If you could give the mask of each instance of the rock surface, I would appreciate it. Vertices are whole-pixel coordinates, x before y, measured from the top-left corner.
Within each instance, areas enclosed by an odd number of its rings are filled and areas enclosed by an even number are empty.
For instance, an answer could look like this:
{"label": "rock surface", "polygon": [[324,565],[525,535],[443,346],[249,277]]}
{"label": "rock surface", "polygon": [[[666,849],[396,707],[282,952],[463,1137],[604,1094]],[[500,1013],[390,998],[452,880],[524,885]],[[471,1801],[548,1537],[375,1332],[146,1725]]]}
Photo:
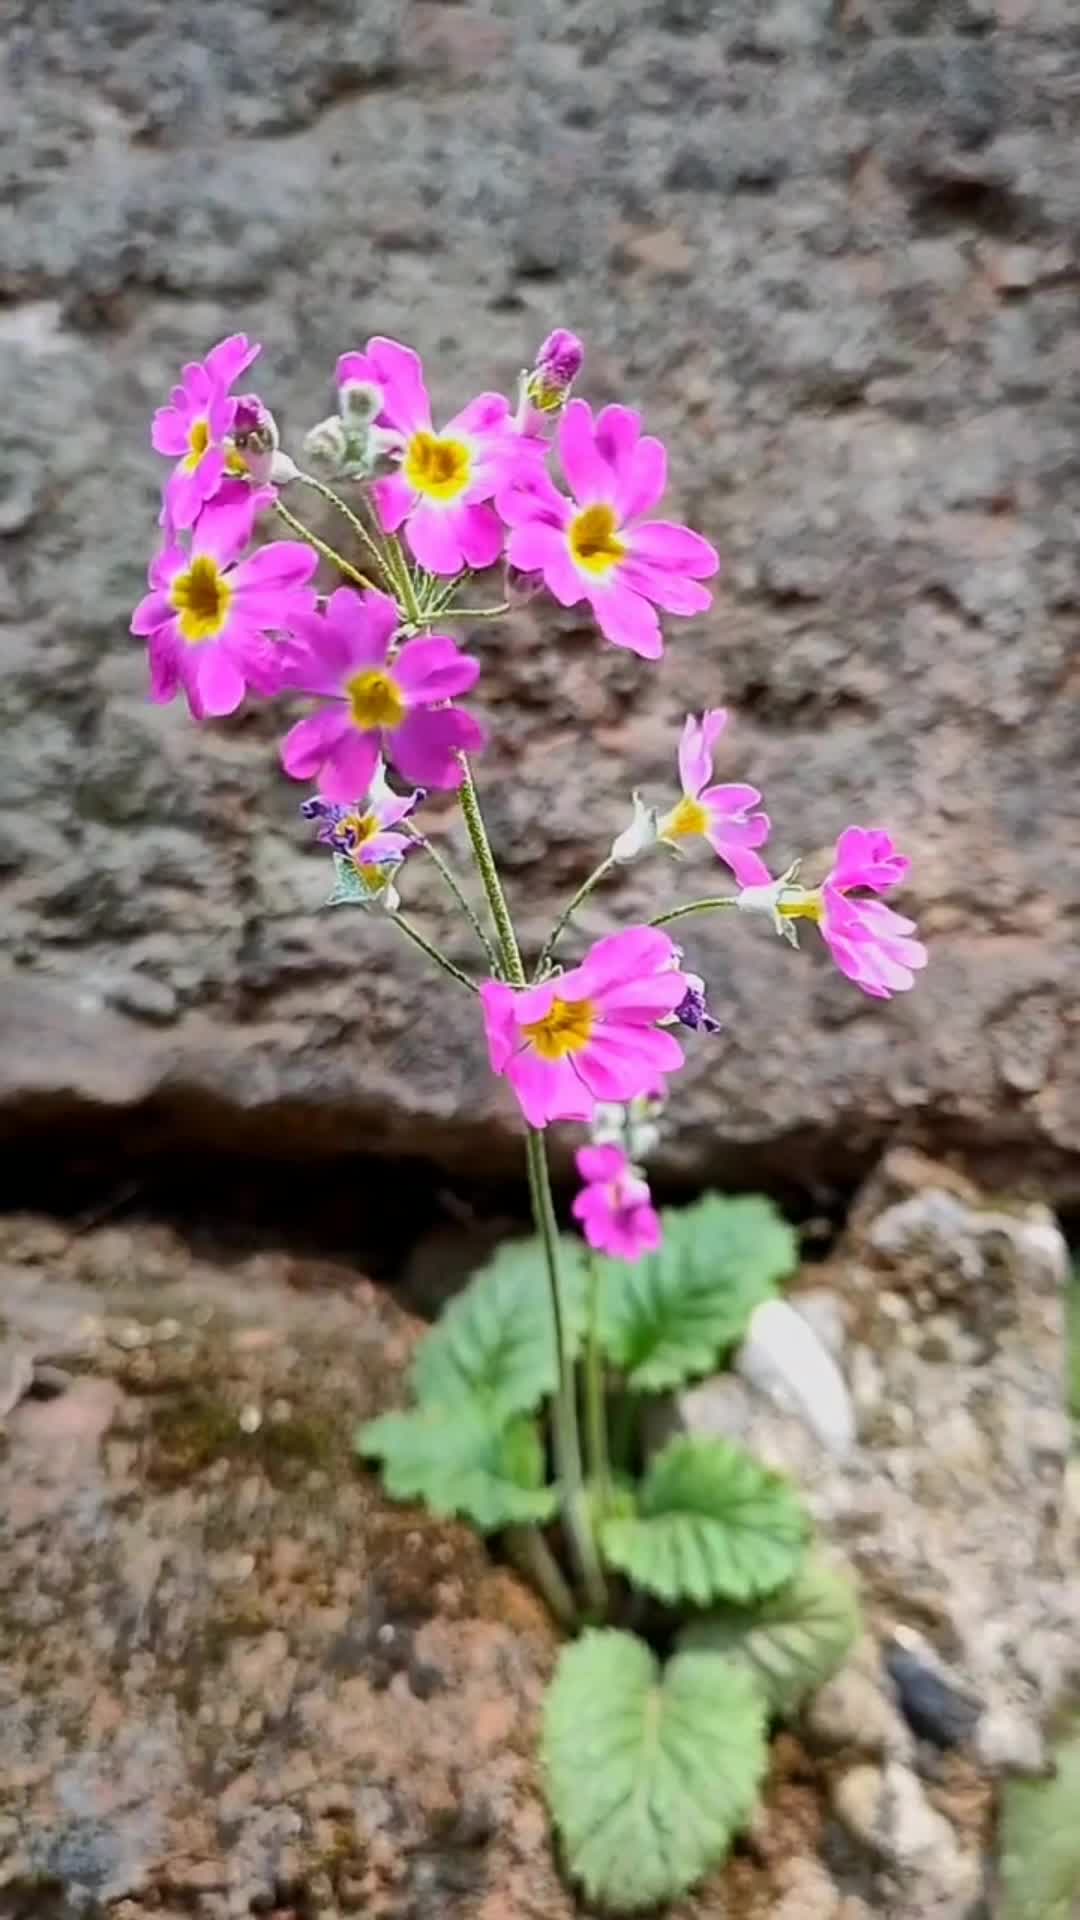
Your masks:
{"label": "rock surface", "polygon": [[[471,1167],[512,1164],[512,1112],[491,1086],[469,1004],[428,982],[389,930],[314,913],[327,883],[274,759],[275,722],[257,712],[199,734],[180,710],[148,707],[141,651],[125,634],[153,535],[156,475],[146,424],[181,361],[237,325],[266,342],[264,386],[289,436],[325,412],[334,356],[375,329],[405,334],[432,358],[440,401],[511,379],[553,321],[588,331],[590,395],[639,402],[673,447],[674,499],[724,550],[727,580],[712,617],[675,635],[662,673],[602,646],[587,622],[534,608],[477,638],[497,741],[484,766],[492,831],[531,943],[625,818],[630,785],[665,794],[681,715],[723,701],[739,716],[723,768],[766,789],[778,860],[803,851],[814,870],[849,819],[888,823],[915,858],[911,893],[934,959],[916,994],[882,1009],[837,978],[811,936],[796,957],[756,926],[702,927],[688,941],[728,1030],[688,1071],[667,1164],[686,1178],[849,1180],[897,1133],[1080,1192],[1080,1035],[1075,1006],[1080,859],[1075,807],[1078,452],[1074,325],[1080,171],[1073,15],[1065,0],[636,0],[445,5],[433,0],[324,0],[298,11],[263,0],[209,10],[190,0],[7,0],[2,56],[7,112],[0,139],[0,343],[7,409],[0,495],[1,940],[13,977],[0,996],[0,1102],[11,1133],[77,1115],[88,1139],[137,1154],[210,1137],[255,1150],[407,1149]],[[584,918],[589,935],[655,907],[666,869],[630,871]],[[461,951],[431,873],[410,880],[417,921]],[[462,853],[461,830],[434,812],[448,852]]]}

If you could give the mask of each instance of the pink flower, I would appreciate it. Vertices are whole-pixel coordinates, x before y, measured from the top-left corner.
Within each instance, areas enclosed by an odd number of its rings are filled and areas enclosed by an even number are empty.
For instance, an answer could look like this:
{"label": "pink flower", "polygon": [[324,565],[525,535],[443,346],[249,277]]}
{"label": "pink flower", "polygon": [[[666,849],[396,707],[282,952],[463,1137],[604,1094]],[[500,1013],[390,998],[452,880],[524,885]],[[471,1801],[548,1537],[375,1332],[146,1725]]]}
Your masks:
{"label": "pink flower", "polygon": [[686,978],[677,967],[677,952],[668,936],[659,930],[640,925],[598,941],[579,967],[534,987],[518,990],[492,980],[482,986],[481,995],[492,1070],[510,1080],[529,1125],[539,1128],[556,1119],[589,1121],[598,1102],[628,1102],[653,1086],[659,1076],[683,1065],[682,1050],[672,1034],[658,1029],[657,1022],[674,1013],[686,996]]}
{"label": "pink flower", "polygon": [[542,438],[549,431],[569,400],[571,389],[584,364],[584,348],[579,338],[567,329],[559,328],[552,331],[540,345],[532,371],[522,376],[518,406],[514,421],[516,431]]}
{"label": "pink flower", "polygon": [[457,787],[463,777],[458,755],[484,746],[485,733],[473,716],[444,703],[473,686],[480,670],[476,660],[460,652],[451,638],[434,635],[411,640],[390,657],[400,618],[395,602],[380,592],[359,593],[342,587],[330,596],[325,613],[296,622],[297,641],[283,649],[285,687],[319,697],[327,704],[291,729],[280,747],[283,767],[295,779],[316,780],[327,799],[350,806],[372,784],[380,752],[407,780],[442,788]]}
{"label": "pink flower", "polygon": [[511,528],[506,554],[511,565],[526,572],[541,571],[554,598],[567,607],[588,601],[606,638],[648,659],[659,658],[664,649],[656,607],[684,616],[706,610],[712,595],[698,583],[718,571],[718,555],[702,537],[679,525],[646,517],[659,501],[666,484],[666,452],[658,439],[641,435],[639,414],[621,406],[606,407],[594,421],[590,407],[580,399],[570,401],[562,417],[558,441],[562,465],[574,499],[563,497],[542,468],[516,476],[499,490],[498,507]]}
{"label": "pink flower", "polygon": [[213,496],[226,470],[226,441],[234,422],[238,402],[227,390],[260,353],[259,345],[251,345],[244,334],[235,334],[214,347],[203,362],[185,365],[180,384],[172,390],[169,405],[156,411],[151,434],[153,449],[178,461],[166,486],[166,512],[172,527],[183,530],[193,525],[203,505]]}
{"label": "pink flower", "polygon": [[663,1236],[659,1217],[651,1202],[647,1181],[635,1172],[625,1152],[616,1145],[593,1145],[577,1151],[576,1168],[586,1184],[573,1203],[572,1213],[581,1223],[584,1236],[591,1248],[630,1263],[659,1248]]}
{"label": "pink flower", "polygon": [[390,788],[380,761],[376,767],[367,796],[347,806],[316,796],[302,803],[301,812],[305,818],[320,820],[319,841],[348,856],[359,867],[401,861],[419,843],[410,837],[390,830],[409,815],[424,798],[424,790],[418,789],[408,795],[399,795]]}
{"label": "pink flower", "polygon": [[534,464],[539,450],[513,432],[506,398],[493,393],[482,393],[436,433],[419,355],[391,339],[371,338],[364,353],[348,353],[339,359],[336,373],[339,390],[354,384],[379,388],[383,401],[376,423],[384,442],[387,428],[401,440],[399,472],[375,483],[374,493],[382,525],[388,533],[403,527],[412,553],[421,566],[438,575],[454,575],[466,567],[480,569],[490,566],[503,551],[503,528],[492,506],[485,504],[525,466]]}
{"label": "pink flower", "polygon": [[231,713],[240,705],[248,685],[266,696],[278,691],[279,650],[266,635],[289,630],[295,621],[314,613],[317,594],[307,585],[318,563],[315,551],[301,542],[275,542],[240,560],[251,527],[247,507],[230,499],[204,510],[191,533],[189,551],[173,540],[152,562],[149,577],[152,590],[135,609],[130,631],[148,639],[152,700],[170,702],[182,685],[193,715],[199,719]]}
{"label": "pink flower", "polygon": [[694,836],[703,836],[733,871],[742,887],[766,883],[771,876],[763,860],[753,851],[768,838],[771,823],[765,812],[754,812],[762,797],[755,787],[744,784],[711,784],[714,745],[727,724],[726,709],[707,710],[699,719],[688,715],[683,727],[678,758],[683,797],[658,826],[658,837],[672,845]]}
{"label": "pink flower", "polygon": [[916,924],[876,899],[850,897],[854,888],[868,888],[877,894],[903,882],[910,867],[909,859],[898,853],[890,836],[882,830],[850,826],[839,837],[832,867],[819,888],[807,889],[789,883],[788,877],[740,896],[739,905],[771,912],[781,930],[783,922],[805,918],[817,924],[839,969],[869,995],[882,999],[912,988],[915,974],[927,964],[927,949],[915,936]]}

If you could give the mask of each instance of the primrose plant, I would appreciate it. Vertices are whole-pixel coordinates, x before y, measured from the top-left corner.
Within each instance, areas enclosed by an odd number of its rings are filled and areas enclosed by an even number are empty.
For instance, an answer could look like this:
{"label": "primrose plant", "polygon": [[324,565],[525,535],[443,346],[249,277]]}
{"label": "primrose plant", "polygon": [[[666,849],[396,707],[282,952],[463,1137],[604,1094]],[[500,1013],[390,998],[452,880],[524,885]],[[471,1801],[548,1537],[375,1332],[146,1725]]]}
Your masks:
{"label": "primrose plant", "polygon": [[[877,999],[908,989],[927,958],[912,925],[879,897],[903,881],[909,864],[883,829],[847,826],[820,885],[802,885],[797,863],[774,876],[761,853],[771,827],[754,786],[714,780],[714,754],[728,718],[721,707],[687,717],[673,758],[678,779],[658,806],[635,794],[628,823],[561,913],[538,955],[523,954],[473,777],[487,731],[467,705],[481,667],[455,636],[546,590],[563,608],[586,604],[605,642],[655,663],[664,651],[660,617],[704,614],[719,558],[702,536],[659,515],[668,457],[633,409],[570,397],[584,354],[571,332],[548,337],[513,400],[484,392],[436,427],[418,355],[382,336],[337,362],[337,411],[306,435],[302,467],[280,448],[274,417],[258,394],[234,392],[260,351],[237,334],[188,367],[153,421],[152,446],[168,459],[159,548],[131,629],[148,644],[151,699],[166,703],[182,692],[196,721],[232,714],[248,696],[309,701],[280,742],[284,773],[315,788],[300,808],[334,861],[333,901],[381,915],[472,999],[492,1065],[520,1106],[535,1237],[500,1249],[421,1342],[412,1371],[413,1406],[362,1428],[358,1450],[381,1462],[388,1492],[498,1534],[576,1639],[564,1649],[544,1713],[543,1771],[568,1870],[594,1901],[624,1911],[677,1894],[723,1854],[756,1805],[770,1721],[791,1713],[845,1652],[856,1618],[849,1587],[809,1551],[809,1526],[793,1488],[731,1444],[678,1433],[660,1445],[646,1406],[731,1355],[796,1262],[792,1232],[763,1199],[717,1197],[659,1216],[644,1171],[685,1044],[707,1045],[719,1026],[668,927],[700,914],[739,909],[796,945],[799,921],[813,922],[843,974]],[[622,865],[703,844],[731,877],[728,886],[573,950],[576,910]],[[442,953],[401,909],[415,862],[432,862],[476,944],[474,972]],[[583,1128],[573,1232],[559,1232],[549,1176],[546,1129],[561,1121]],[[457,793],[475,872],[466,883],[418,823],[428,789]],[[297,494],[334,514],[334,544],[293,512]],[[470,584],[501,568],[499,600]],[[550,1457],[538,1415],[550,1410]]]}

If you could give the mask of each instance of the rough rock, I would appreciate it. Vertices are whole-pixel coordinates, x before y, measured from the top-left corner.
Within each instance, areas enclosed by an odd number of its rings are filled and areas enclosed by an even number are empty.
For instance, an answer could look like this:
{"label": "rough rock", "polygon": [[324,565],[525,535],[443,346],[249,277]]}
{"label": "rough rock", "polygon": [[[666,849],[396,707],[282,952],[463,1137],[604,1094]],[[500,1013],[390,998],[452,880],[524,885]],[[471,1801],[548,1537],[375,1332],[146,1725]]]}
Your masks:
{"label": "rough rock", "polygon": [[[667,1146],[667,1168],[685,1179],[851,1181],[897,1136],[1080,1193],[1080,1032],[1074,1010],[1080,870],[1074,829],[1077,428],[1073,357],[1080,167],[1073,17],[1063,0],[851,0],[632,0],[574,5],[327,0],[297,12],[267,0],[208,10],[189,0],[7,0],[0,172],[0,350],[7,377],[0,530],[4,762],[0,793],[0,927],[8,982],[0,1068],[5,1126],[29,1146],[65,1116],[106,1156],[213,1139],[257,1151],[409,1151],[476,1168],[513,1163],[513,1113],[489,1080],[474,1010],[429,980],[389,929],[315,913],[327,880],[274,761],[277,720],[257,711],[200,734],[180,709],[148,708],[142,651],[125,634],[154,533],[156,478],[146,424],[181,361],[237,325],[266,342],[264,385],[289,438],[325,412],[334,356],[375,328],[408,335],[431,359],[440,404],[513,377],[549,324],[570,321],[590,334],[589,392],[641,404],[672,446],[673,498],[724,550],[727,577],[713,616],[675,634],[662,673],[601,645],[587,620],[533,607],[476,637],[496,739],[484,767],[492,832],[531,945],[624,819],[631,784],[664,796],[681,715],[723,701],[739,716],[721,769],[766,789],[778,861],[803,852],[813,873],[850,818],[890,825],[915,860],[909,893],[934,957],[916,994],[881,1008],[839,979],[810,933],[798,957],[755,926],[700,925],[687,939],[727,1030],[694,1054]],[[655,908],[671,874],[649,864],[626,873],[582,918],[587,935]],[[409,887],[418,923],[463,955],[434,876],[417,868]],[[433,829],[456,858],[464,841],[449,812],[432,809]]]}
{"label": "rough rock", "polygon": [[[0,1913],[77,1920],[105,1908],[119,1920],[188,1914],[195,1920],[240,1920],[252,1912],[376,1920],[569,1920],[577,1909],[557,1873],[535,1763],[538,1708],[558,1643],[539,1602],[466,1530],[390,1504],[350,1456],[352,1424],[395,1401],[417,1327],[356,1269],[236,1243],[227,1249],[153,1225],[104,1225],[70,1233],[34,1216],[0,1220],[1,1332],[33,1360],[34,1385],[7,1414],[0,1448]],[[877,1852],[857,1839],[837,1864],[831,1860],[828,1771],[835,1763],[786,1731],[774,1738],[766,1790],[745,1841],[698,1891],[663,1914],[674,1920],[867,1920],[860,1893],[876,1871]],[[908,1907],[896,1920],[926,1920]]]}
{"label": "rough rock", "polygon": [[[811,1750],[860,1761],[843,1775],[844,1806],[863,1808],[868,1832],[894,1764],[916,1769],[939,1816],[951,1800],[987,1811],[990,1777],[1038,1772],[1045,1756],[1044,1731],[1080,1682],[1080,1588],[1065,1474],[1070,1440],[1063,1381],[1066,1246],[1058,1226],[1040,1205],[1005,1212],[963,1177],[910,1151],[896,1150],[857,1198],[848,1231],[829,1260],[811,1270],[815,1292],[835,1296],[849,1340],[836,1356],[854,1390],[858,1429],[852,1451],[840,1462],[818,1443],[806,1422],[728,1373],[685,1390],[666,1419],[694,1432],[727,1435],[798,1480],[825,1536],[849,1556],[859,1575],[871,1636],[807,1709],[801,1730]],[[886,1862],[877,1876],[852,1886],[891,1915],[929,1916],[946,1894],[924,1878],[893,1885]],[[967,1917],[969,1865],[981,1847],[976,1819],[959,1851],[968,1863],[940,1913]],[[904,1811],[906,1786],[888,1804]]]}

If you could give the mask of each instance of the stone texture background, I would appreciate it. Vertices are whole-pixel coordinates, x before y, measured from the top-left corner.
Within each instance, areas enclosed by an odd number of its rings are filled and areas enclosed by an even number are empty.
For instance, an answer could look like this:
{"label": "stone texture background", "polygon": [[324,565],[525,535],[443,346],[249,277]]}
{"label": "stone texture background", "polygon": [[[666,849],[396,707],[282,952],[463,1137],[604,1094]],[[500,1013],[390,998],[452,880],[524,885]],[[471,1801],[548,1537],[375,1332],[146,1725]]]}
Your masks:
{"label": "stone texture background", "polygon": [[[1080,1194],[1078,663],[1080,468],[1080,81],[1073,0],[494,0],[468,5],[388,1],[6,0],[0,145],[0,334],[4,419],[0,483],[0,938],[0,1113],[22,1142],[67,1115],[110,1151],[225,1141],[254,1150],[409,1149],[464,1167],[512,1165],[514,1115],[489,1081],[469,1006],[427,980],[385,927],[314,912],[328,880],[274,759],[275,725],[256,710],[200,734],[181,710],[148,706],[142,650],[125,633],[153,534],[157,474],[146,425],[175,365],[237,326],[265,341],[261,386],[290,434],[325,412],[335,354],[377,329],[406,336],[433,360],[441,400],[511,379],[552,322],[588,334],[590,397],[638,402],[673,447],[674,501],[724,550],[727,582],[708,621],[677,624],[662,672],[605,647],[578,617],[537,608],[477,637],[497,743],[482,766],[491,826],[531,938],[622,822],[631,783],[664,793],[683,712],[724,701],[738,714],[726,768],[766,789],[778,858],[823,852],[849,818],[890,825],[916,858],[911,895],[934,957],[918,993],[884,1008],[862,999],[812,946],[796,957],[754,925],[700,927],[687,944],[730,1028],[686,1073],[667,1169],[683,1178],[848,1180],[897,1134]],[[655,908],[666,870],[645,866],[595,907],[587,932]],[[429,931],[446,933],[433,877],[414,874],[410,902]]]}

